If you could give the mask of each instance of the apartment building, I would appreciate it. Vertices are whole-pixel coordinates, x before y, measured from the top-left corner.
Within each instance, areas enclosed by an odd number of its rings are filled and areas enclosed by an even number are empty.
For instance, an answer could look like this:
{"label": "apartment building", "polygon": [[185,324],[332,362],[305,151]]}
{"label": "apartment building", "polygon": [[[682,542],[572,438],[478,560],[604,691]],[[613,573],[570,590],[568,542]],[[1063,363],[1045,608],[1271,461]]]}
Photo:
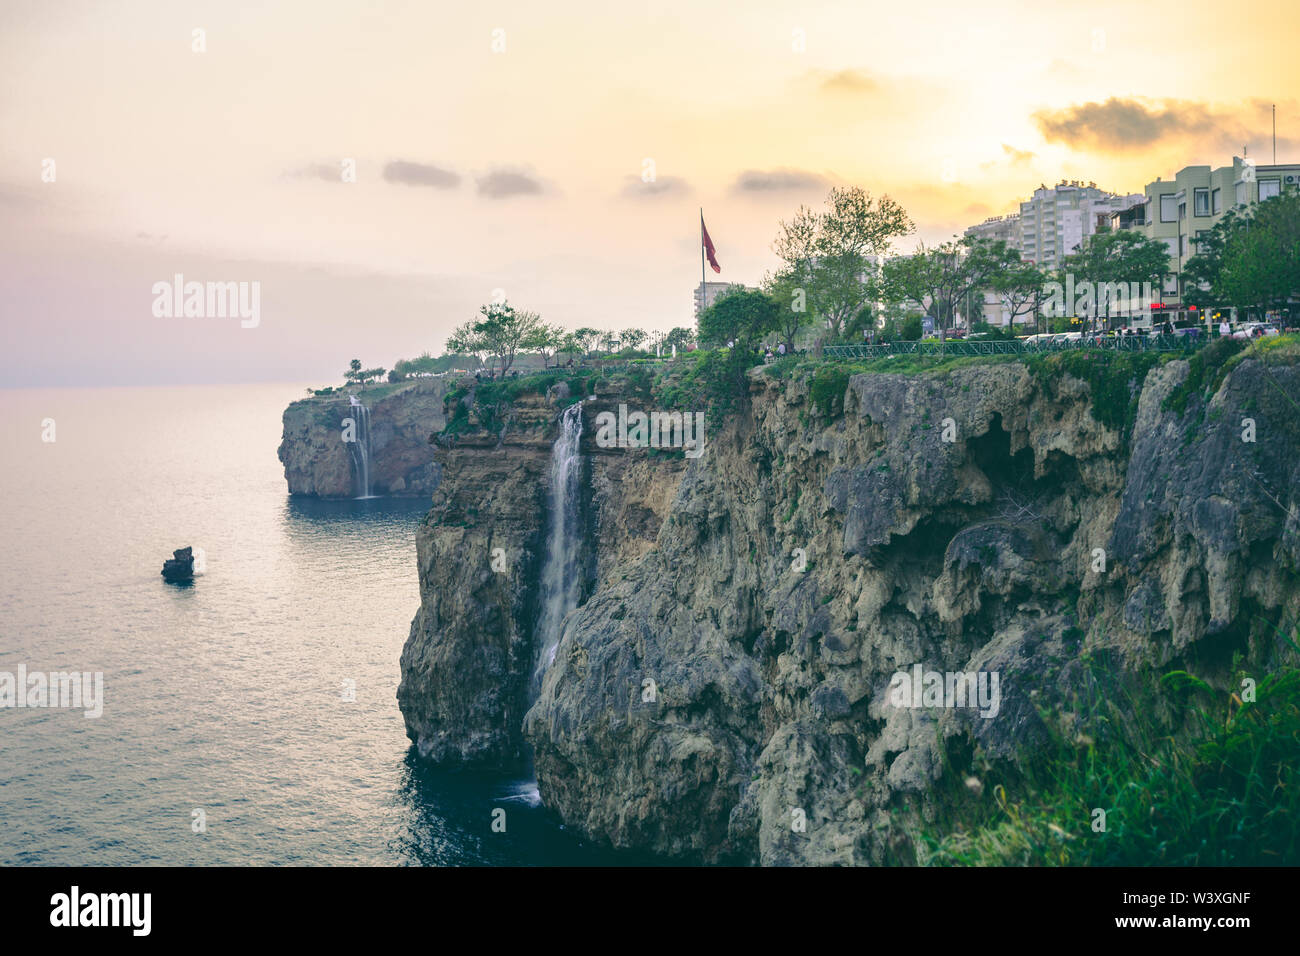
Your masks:
{"label": "apartment building", "polygon": [[1098,188],[1095,182],[1062,181],[1053,187],[1040,186],[1029,200],[1020,204],[1019,222],[1021,258],[1045,268],[1057,268],[1064,257],[1077,252],[1085,239],[1097,231],[1099,221],[1106,222],[1111,216],[1143,201],[1145,197],[1141,194],[1119,195]]}
{"label": "apartment building", "polygon": [[1020,218],[1019,214],[1013,214],[991,217],[979,224],[967,228],[964,233],[967,237],[988,239],[992,241],[999,240],[1007,242],[1009,246],[1019,249],[1021,245]]}
{"label": "apartment building", "polygon": [[694,293],[694,314],[697,321],[702,311],[715,303],[724,293],[733,288],[744,288],[743,284],[726,282],[702,282],[696,286]]}
{"label": "apartment building", "polygon": [[1198,238],[1211,230],[1230,209],[1242,209],[1254,203],[1280,194],[1282,190],[1300,188],[1300,164],[1256,165],[1253,160],[1234,156],[1232,165],[1215,169],[1205,165],[1184,167],[1171,179],[1158,178],[1145,187],[1142,205],[1113,213],[1110,227],[1117,229],[1135,229],[1149,238],[1163,240],[1169,249],[1171,272],[1161,285],[1161,300],[1152,311],[1180,320],[1199,319],[1193,308],[1183,306],[1180,277],[1186,261],[1196,254]]}

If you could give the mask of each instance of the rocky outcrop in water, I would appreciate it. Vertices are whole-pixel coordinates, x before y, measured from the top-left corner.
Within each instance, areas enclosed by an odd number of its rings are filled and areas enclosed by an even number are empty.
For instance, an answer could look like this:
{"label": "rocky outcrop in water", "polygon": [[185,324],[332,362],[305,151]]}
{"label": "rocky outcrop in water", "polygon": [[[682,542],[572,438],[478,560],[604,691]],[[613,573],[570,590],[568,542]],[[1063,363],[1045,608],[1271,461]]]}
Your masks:
{"label": "rocky outcrop in water", "polygon": [[[571,614],[536,703],[524,714],[548,453],[557,411],[539,400],[529,427],[458,448],[443,461],[446,478],[418,540],[423,603],[402,656],[401,708],[422,755],[444,763],[509,760],[531,743],[542,799],[569,824],[601,842],[693,860],[802,864],[884,862],[907,840],[916,821],[942,819],[941,782],[973,759],[1016,761],[1047,740],[1041,714],[1080,681],[1084,650],[1144,667],[1193,660],[1206,680],[1226,680],[1234,653],[1263,667],[1276,649],[1259,622],[1300,615],[1300,367],[1245,360],[1208,395],[1170,401],[1187,384],[1187,361],[1152,368],[1141,388],[1130,436],[1098,420],[1089,384],[1068,374],[1047,378],[1018,363],[966,367],[941,375],[863,374],[848,379],[842,415],[826,422],[803,381],[751,373],[750,401],[712,436],[702,458],[588,446],[586,598]],[[999,674],[1001,703],[992,720],[971,709],[894,706],[887,697],[894,675],[918,665],[937,671]],[[520,556],[505,576],[490,570],[491,549]],[[591,402],[585,436],[603,403]]]}
{"label": "rocky outcrop in water", "polygon": [[173,552],[173,558],[165,560],[161,573],[165,581],[169,583],[187,582],[193,580],[194,568],[194,560],[191,547],[188,546],[182,549],[178,549]]}
{"label": "rocky outcrop in water", "polygon": [[369,409],[369,465],[370,493],[378,495],[424,496],[432,494],[441,476],[429,437],[445,428],[444,397],[454,381],[441,377],[395,384],[344,389],[328,396],[315,396],[291,403],[283,414],[283,438],[278,450],[290,494],[326,497],[353,497],[357,495],[356,458],[344,440],[344,420],[354,415],[348,395],[355,394]]}

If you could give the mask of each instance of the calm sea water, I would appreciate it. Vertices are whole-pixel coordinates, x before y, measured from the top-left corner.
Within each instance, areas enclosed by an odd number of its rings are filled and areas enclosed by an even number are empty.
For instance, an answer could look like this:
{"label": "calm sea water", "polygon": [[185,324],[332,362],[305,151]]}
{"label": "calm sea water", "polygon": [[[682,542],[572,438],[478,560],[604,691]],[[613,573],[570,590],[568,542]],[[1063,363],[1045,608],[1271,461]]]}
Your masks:
{"label": "calm sea water", "polygon": [[[622,862],[578,844],[546,811],[529,805],[526,780],[458,775],[431,770],[413,761],[395,698],[401,649],[418,599],[413,531],[427,506],[423,500],[312,501],[289,498],[277,456],[281,410],[303,390],[289,385],[118,389],[0,390],[4,545],[0,550],[0,671],[103,671],[105,706],[99,720],[61,709],[0,709],[0,864],[571,864]],[[167,585],[158,572],[172,550],[188,545],[204,549],[208,571],[191,586]],[[506,809],[506,834],[491,832],[492,812]],[[206,833],[191,832],[196,808],[206,815]],[[44,419],[54,419],[54,442],[43,442]]]}

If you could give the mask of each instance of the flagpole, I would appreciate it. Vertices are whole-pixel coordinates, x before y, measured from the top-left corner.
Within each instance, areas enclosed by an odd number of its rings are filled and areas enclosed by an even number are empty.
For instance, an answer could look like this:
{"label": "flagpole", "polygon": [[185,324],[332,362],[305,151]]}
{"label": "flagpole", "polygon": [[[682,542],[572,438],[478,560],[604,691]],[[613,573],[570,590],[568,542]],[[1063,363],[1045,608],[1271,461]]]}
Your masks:
{"label": "flagpole", "polygon": [[707,286],[705,268],[704,225],[702,215],[702,207],[700,207],[700,222],[701,228],[700,237],[701,259],[701,302],[700,311],[702,312],[707,306]]}

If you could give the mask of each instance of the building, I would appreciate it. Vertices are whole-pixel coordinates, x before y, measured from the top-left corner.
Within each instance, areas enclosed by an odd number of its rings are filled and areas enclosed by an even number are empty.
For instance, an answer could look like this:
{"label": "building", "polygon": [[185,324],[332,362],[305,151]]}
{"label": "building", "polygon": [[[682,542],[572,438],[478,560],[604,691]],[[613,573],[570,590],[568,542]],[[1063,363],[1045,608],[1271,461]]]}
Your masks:
{"label": "building", "polygon": [[694,314],[697,321],[702,311],[713,304],[722,295],[729,290],[735,288],[744,288],[743,284],[724,282],[703,282],[694,289]]}
{"label": "building", "polygon": [[1020,204],[1019,225],[1021,258],[1045,268],[1058,268],[1063,258],[1078,251],[1085,239],[1097,232],[1099,221],[1108,222],[1111,216],[1144,201],[1142,194],[1118,195],[1098,188],[1094,182],[1062,181],[1053,187],[1040,186],[1029,200]]}
{"label": "building", "polygon": [[1014,213],[1004,216],[990,217],[981,223],[970,227],[965,230],[965,236],[973,238],[981,238],[993,241],[1001,240],[1006,242],[1010,246],[1019,249],[1021,245],[1020,220],[1019,214]]}
{"label": "building", "polygon": [[1145,187],[1142,205],[1111,215],[1111,227],[1115,229],[1134,229],[1149,238],[1164,241],[1169,249],[1171,271],[1162,283],[1160,299],[1150,311],[1177,320],[1199,320],[1193,307],[1183,308],[1181,274],[1188,259],[1195,255],[1197,239],[1212,229],[1230,209],[1242,209],[1258,201],[1279,195],[1282,190],[1300,188],[1300,165],[1257,165],[1251,160],[1234,156],[1232,165],[1213,169],[1209,166],[1188,166],[1176,173],[1173,179],[1157,179]]}

